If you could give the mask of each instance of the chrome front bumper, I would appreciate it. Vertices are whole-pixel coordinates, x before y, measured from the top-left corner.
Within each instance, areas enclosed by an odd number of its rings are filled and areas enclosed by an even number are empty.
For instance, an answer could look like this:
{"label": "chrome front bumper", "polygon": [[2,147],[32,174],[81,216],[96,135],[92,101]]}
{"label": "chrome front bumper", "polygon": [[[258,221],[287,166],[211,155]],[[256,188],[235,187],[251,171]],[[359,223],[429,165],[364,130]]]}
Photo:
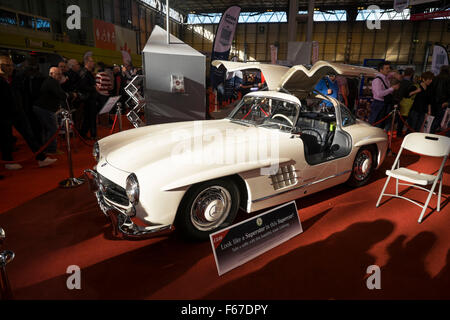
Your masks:
{"label": "chrome front bumper", "polygon": [[114,236],[121,239],[136,240],[148,239],[152,237],[164,235],[174,230],[173,225],[160,225],[143,227],[135,224],[131,218],[135,216],[135,209],[132,205],[129,210],[116,206],[109,201],[107,201],[102,190],[101,181],[99,175],[95,170],[87,169],[84,173],[89,184],[91,191],[95,192],[96,197],[100,208],[105,215],[109,217],[112,223]]}

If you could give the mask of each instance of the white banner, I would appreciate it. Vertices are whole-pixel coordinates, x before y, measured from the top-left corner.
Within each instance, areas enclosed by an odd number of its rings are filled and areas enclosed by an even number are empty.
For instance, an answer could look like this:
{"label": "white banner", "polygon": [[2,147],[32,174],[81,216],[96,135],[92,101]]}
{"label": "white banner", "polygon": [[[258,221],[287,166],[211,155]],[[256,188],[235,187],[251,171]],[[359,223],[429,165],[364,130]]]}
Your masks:
{"label": "white banner", "polygon": [[415,5],[427,3],[440,1],[438,0],[410,0],[410,5]]}
{"label": "white banner", "polygon": [[235,30],[238,23],[241,8],[237,6],[234,6],[227,9],[223,15],[220,21],[218,29],[216,34],[216,38],[214,42],[214,46],[213,51],[216,52],[227,52],[231,47],[234,36]]}
{"label": "white banner", "polygon": [[313,41],[312,44],[312,59],[311,64],[315,64],[319,59],[319,42],[317,41]]}
{"label": "white banner", "polygon": [[448,54],[446,48],[443,47],[439,45],[434,45],[433,50],[432,62],[431,71],[436,75],[438,75],[440,71],[441,66],[444,65],[449,65],[449,61]]}
{"label": "white banner", "polygon": [[426,133],[430,133],[430,131],[434,118],[435,117],[427,114],[426,113],[422,131],[422,132]]}
{"label": "white banner", "polygon": [[278,47],[274,45],[270,45],[271,55],[271,63],[273,64],[277,64],[278,48]]}

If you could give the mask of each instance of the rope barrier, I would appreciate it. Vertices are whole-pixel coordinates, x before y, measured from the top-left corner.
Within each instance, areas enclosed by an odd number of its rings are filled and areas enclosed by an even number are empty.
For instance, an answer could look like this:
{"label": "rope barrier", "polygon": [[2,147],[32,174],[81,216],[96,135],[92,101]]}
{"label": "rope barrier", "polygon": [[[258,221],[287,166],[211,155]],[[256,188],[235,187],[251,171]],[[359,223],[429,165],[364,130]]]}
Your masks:
{"label": "rope barrier", "polygon": [[376,122],[371,125],[375,126],[376,126],[376,125],[381,123],[387,119],[392,115],[394,111],[391,111],[387,116]]}
{"label": "rope barrier", "polygon": [[[399,111],[398,114],[401,120],[409,130],[413,132],[417,132],[417,131],[410,127],[408,123],[406,121],[401,115]],[[440,132],[434,133],[438,135],[442,135],[446,133],[450,130],[450,128],[447,128],[447,129]]]}
{"label": "rope barrier", "polygon": [[412,128],[410,126],[406,121],[401,115],[399,112],[399,117],[404,124],[410,131],[414,132],[416,131]]}
{"label": "rope barrier", "polygon": [[93,147],[94,144],[91,144],[86,141],[77,130],[73,124],[71,124],[71,127],[72,129],[84,144],[88,146]]}
{"label": "rope barrier", "polygon": [[5,164],[9,164],[22,163],[31,160],[31,159],[36,157],[36,156],[44,151],[50,144],[54,139],[56,139],[59,134],[59,130],[63,127],[61,126],[59,126],[56,131],[54,135],[37,151],[32,154],[33,155],[28,158],[19,160],[8,161],[4,161],[0,160],[0,163]]}

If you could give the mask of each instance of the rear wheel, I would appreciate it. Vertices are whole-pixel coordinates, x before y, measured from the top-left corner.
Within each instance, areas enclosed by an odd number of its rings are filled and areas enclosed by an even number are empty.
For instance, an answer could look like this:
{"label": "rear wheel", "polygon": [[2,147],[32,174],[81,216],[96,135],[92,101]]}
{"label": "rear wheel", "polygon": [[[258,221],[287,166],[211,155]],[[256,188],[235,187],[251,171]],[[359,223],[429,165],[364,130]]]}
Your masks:
{"label": "rear wheel", "polygon": [[192,187],[185,196],[179,207],[175,224],[185,236],[192,239],[205,240],[209,239],[209,234],[232,224],[237,214],[239,207],[239,199],[240,199],[238,187],[232,181],[225,179],[217,179],[198,184]]}
{"label": "rear wheel", "polygon": [[356,156],[353,164],[351,176],[347,182],[347,184],[353,187],[359,187],[365,185],[369,181],[375,166],[375,152],[373,147],[368,146],[361,147]]}

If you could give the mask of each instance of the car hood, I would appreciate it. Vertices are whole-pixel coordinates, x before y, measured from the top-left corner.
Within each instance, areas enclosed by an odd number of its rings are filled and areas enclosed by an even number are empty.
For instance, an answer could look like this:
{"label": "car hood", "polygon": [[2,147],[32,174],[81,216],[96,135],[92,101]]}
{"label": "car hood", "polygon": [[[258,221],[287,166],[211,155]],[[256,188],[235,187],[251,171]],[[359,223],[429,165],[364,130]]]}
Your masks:
{"label": "car hood", "polygon": [[[260,141],[269,139],[276,130],[271,130],[250,126],[246,126],[232,122],[227,119],[222,120],[190,121],[148,126],[129,130],[107,137],[99,141],[101,156],[106,157],[106,161],[115,168],[131,173],[144,167],[162,163],[166,166],[170,164],[173,168],[179,164],[188,170],[193,166],[202,166],[206,158],[210,158],[219,155],[226,156],[227,138],[232,137],[232,150],[249,150],[252,145],[258,145]],[[280,159],[267,159],[262,165],[274,160],[278,161]],[[240,162],[251,162],[245,156]]]}

